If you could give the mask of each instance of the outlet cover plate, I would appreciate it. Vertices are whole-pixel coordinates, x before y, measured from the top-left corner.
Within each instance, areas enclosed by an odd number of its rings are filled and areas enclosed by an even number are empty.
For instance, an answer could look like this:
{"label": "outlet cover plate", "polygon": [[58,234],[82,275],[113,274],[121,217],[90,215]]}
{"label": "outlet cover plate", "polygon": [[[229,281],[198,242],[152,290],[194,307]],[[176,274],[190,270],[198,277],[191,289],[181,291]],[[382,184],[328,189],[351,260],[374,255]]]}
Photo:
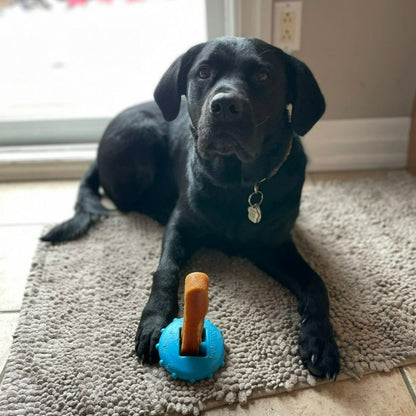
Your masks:
{"label": "outlet cover plate", "polygon": [[274,2],[274,35],[273,40],[275,45],[280,48],[289,53],[300,50],[301,36],[302,1],[288,1],[284,2]]}

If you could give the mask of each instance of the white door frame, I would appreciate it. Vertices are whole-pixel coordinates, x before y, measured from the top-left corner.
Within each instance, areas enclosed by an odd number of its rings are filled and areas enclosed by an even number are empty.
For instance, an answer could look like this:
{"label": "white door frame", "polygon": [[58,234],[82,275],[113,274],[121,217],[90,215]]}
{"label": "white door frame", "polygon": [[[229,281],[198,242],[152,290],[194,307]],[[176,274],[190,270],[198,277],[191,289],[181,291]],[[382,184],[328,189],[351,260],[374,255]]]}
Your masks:
{"label": "white door frame", "polygon": [[272,30],[273,26],[273,0],[206,0],[207,23],[208,39],[223,36],[234,36],[253,37],[260,38],[267,42],[271,43],[273,38]]}

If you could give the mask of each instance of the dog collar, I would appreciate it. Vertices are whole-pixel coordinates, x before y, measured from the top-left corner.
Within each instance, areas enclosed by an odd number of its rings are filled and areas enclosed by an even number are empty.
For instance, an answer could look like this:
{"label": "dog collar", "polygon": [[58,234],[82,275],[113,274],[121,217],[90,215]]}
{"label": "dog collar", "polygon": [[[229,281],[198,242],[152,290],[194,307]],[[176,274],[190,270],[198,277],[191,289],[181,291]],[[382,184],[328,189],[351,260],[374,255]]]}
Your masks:
{"label": "dog collar", "polygon": [[262,218],[262,215],[260,207],[263,201],[264,197],[263,193],[259,189],[260,184],[270,179],[277,174],[281,167],[285,163],[291,152],[292,148],[293,139],[291,138],[287,149],[284,157],[280,163],[270,172],[268,176],[267,176],[255,183],[253,191],[248,198],[248,218],[252,223],[256,224],[260,222]]}

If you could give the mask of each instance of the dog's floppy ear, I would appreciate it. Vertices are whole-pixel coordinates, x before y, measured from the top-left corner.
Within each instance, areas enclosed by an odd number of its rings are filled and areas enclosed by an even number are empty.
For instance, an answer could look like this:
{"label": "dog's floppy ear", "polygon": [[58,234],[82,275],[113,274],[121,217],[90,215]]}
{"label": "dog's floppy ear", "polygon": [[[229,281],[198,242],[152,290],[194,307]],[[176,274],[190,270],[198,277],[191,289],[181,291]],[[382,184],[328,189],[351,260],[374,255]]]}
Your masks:
{"label": "dog's floppy ear", "polygon": [[306,65],[295,57],[287,55],[287,74],[289,83],[287,103],[293,104],[291,119],[294,131],[301,136],[305,135],[321,117],[325,110],[325,101],[317,82],[312,73]]}
{"label": "dog's floppy ear", "polygon": [[156,88],[154,94],[154,98],[160,109],[164,117],[168,121],[172,121],[178,116],[180,108],[181,96],[186,93],[187,80],[187,76],[194,59],[206,43],[202,43],[191,48],[185,53],[179,57],[174,61],[163,75]]}

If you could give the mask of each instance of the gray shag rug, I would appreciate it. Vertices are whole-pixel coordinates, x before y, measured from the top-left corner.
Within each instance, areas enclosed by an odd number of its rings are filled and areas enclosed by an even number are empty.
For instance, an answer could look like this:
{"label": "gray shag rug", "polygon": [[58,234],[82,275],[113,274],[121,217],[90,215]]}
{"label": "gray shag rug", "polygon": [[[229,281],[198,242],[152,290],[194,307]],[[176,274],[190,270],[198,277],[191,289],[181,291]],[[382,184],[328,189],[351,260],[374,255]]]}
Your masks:
{"label": "gray shag rug", "polygon": [[[182,272],[183,276],[192,271],[205,271],[211,278],[209,319],[223,330],[226,347],[226,366],[211,379],[193,384],[172,379],[163,368],[142,366],[135,357],[133,342],[139,316],[149,295],[152,273],[158,264],[163,228],[145,216],[117,214],[97,225],[81,240],[53,246],[41,243],[34,258],[26,289],[20,318],[0,394],[0,415],[160,415],[168,413],[198,414],[205,409],[221,404],[244,403],[250,398],[269,395],[297,388],[316,385],[317,381],[302,365],[297,350],[297,337],[300,324],[295,298],[285,289],[246,260],[206,249],[197,253]],[[372,371],[388,371],[404,362],[416,361],[416,180],[401,171],[376,180],[370,179],[347,182],[319,182],[305,186],[300,216],[292,235],[303,255],[320,274],[326,283],[331,301],[331,317],[340,351],[343,377],[357,377]]]}

